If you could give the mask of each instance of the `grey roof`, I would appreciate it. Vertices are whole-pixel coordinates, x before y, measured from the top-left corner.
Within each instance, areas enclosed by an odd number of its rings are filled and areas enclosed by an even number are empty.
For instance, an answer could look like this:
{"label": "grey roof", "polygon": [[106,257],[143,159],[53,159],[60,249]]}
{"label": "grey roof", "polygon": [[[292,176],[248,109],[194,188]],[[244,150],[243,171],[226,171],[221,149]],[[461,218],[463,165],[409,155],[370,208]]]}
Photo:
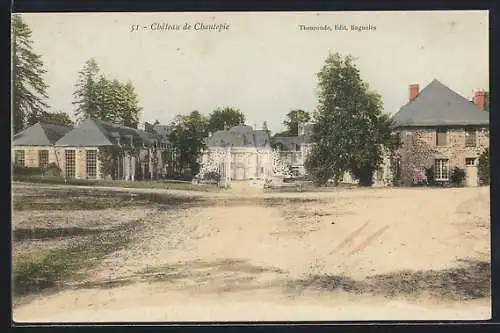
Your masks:
{"label": "grey roof", "polygon": [[431,83],[424,88],[417,97],[400,108],[400,109],[393,117],[394,127],[417,126],[450,126],[457,125],[461,126],[468,125],[489,125],[489,112],[481,110],[472,102],[455,92],[437,80],[435,78]]}
{"label": "grey roof", "polygon": [[205,144],[209,147],[233,146],[238,147],[264,147],[270,143],[270,136],[268,131],[262,130],[254,130],[251,126],[245,125],[238,125],[226,130],[220,130],[212,134],[212,136],[205,139]]}
{"label": "grey roof", "polygon": [[281,145],[284,150],[296,150],[296,145],[307,144],[312,142],[312,137],[314,128],[314,124],[304,124],[304,134],[296,136],[275,136],[273,140],[276,143]]}
{"label": "grey roof", "polygon": [[90,119],[86,119],[74,129],[68,133],[58,141],[56,143],[57,146],[90,146],[94,147],[105,146],[112,146],[117,144],[116,138],[120,137],[120,144],[124,146],[137,145],[142,145],[142,142],[147,145],[151,145],[155,139],[158,142],[159,138],[153,134],[147,132],[124,126],[100,120]]}
{"label": "grey roof", "polygon": [[296,150],[296,146],[304,143],[304,136],[302,135],[300,136],[275,136],[274,139],[273,139],[275,143],[280,145],[282,150]]}
{"label": "grey roof", "polygon": [[12,144],[15,146],[47,146],[54,145],[56,142],[58,140],[70,131],[71,129],[67,127],[59,125],[40,122],[14,135]]}

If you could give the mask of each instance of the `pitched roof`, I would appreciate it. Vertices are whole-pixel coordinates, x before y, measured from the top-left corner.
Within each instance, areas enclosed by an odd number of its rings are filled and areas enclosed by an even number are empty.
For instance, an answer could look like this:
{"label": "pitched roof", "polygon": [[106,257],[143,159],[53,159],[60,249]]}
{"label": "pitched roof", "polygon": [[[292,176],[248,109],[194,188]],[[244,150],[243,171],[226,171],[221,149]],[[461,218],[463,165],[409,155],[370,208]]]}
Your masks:
{"label": "pitched roof", "polygon": [[297,145],[306,144],[312,142],[312,137],[314,129],[314,124],[308,123],[303,126],[304,133],[296,136],[280,136],[278,135],[273,138],[275,142],[282,145],[284,150],[295,150]]}
{"label": "pitched roof", "polygon": [[131,138],[135,145],[142,141],[147,145],[152,144],[154,140],[158,141],[159,139],[156,135],[132,128],[96,119],[86,119],[74,129],[68,133],[57,142],[56,145],[61,146],[91,146],[95,147],[104,146],[112,146],[117,144],[116,138],[119,137],[121,145],[131,145]]}
{"label": "pitched roof", "polygon": [[283,150],[296,150],[296,145],[300,145],[305,142],[304,141],[304,136],[300,135],[302,136],[275,136],[273,140],[277,144],[281,145]]}
{"label": "pitched roof", "polygon": [[394,127],[415,126],[448,126],[457,125],[461,126],[468,125],[489,125],[489,112],[481,110],[472,102],[455,92],[437,80],[435,78],[431,83],[424,88],[417,97],[400,108],[400,109],[393,117]]}
{"label": "pitched roof", "polygon": [[40,122],[14,135],[12,144],[15,146],[48,146],[52,145],[71,130],[70,128],[63,126],[54,124],[44,123],[40,123]]}
{"label": "pitched roof", "polygon": [[264,130],[254,130],[251,126],[245,125],[238,125],[226,130],[220,130],[212,134],[212,136],[205,139],[205,144],[209,147],[231,146],[240,147],[263,147],[270,143],[270,139],[269,132]]}

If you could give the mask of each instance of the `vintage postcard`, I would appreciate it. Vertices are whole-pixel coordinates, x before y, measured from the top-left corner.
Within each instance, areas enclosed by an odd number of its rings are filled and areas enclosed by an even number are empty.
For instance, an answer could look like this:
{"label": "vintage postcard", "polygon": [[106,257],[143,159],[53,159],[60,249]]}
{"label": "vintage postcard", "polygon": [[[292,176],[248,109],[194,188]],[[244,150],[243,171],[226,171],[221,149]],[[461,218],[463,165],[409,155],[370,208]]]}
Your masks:
{"label": "vintage postcard", "polygon": [[13,320],[17,322],[156,322],[452,320],[479,320],[491,318],[489,115],[489,24],[487,11],[391,12],[206,12],[172,13],[12,13],[12,46]]}

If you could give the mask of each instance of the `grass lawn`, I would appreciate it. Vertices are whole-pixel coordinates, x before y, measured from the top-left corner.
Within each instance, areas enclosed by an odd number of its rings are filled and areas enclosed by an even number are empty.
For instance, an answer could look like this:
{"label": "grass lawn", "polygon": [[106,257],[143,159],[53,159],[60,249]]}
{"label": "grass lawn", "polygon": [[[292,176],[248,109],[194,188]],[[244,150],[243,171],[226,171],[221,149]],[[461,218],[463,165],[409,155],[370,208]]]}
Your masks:
{"label": "grass lawn", "polygon": [[13,181],[29,183],[39,183],[48,184],[67,185],[90,186],[117,187],[130,188],[143,188],[166,189],[180,190],[201,191],[209,192],[210,191],[219,191],[221,188],[215,185],[207,184],[193,184],[187,181],[167,180],[143,181],[125,181],[103,180],[96,180],[74,179],[65,181],[62,177],[36,176],[27,176],[13,175]]}

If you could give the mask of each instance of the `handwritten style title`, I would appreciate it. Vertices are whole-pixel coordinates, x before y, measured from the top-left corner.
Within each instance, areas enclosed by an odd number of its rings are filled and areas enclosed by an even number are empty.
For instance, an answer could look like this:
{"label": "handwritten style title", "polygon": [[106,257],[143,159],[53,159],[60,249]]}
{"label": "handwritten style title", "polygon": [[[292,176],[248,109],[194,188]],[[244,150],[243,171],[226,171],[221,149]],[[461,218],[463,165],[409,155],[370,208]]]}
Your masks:
{"label": "handwritten style title", "polygon": [[147,25],[132,24],[130,28],[130,32],[143,31],[210,31],[217,32],[228,31],[230,27],[228,23],[216,24],[212,23],[208,24],[200,22],[197,22],[193,24],[185,22],[184,25],[176,24],[171,24],[163,22],[155,22]]}

